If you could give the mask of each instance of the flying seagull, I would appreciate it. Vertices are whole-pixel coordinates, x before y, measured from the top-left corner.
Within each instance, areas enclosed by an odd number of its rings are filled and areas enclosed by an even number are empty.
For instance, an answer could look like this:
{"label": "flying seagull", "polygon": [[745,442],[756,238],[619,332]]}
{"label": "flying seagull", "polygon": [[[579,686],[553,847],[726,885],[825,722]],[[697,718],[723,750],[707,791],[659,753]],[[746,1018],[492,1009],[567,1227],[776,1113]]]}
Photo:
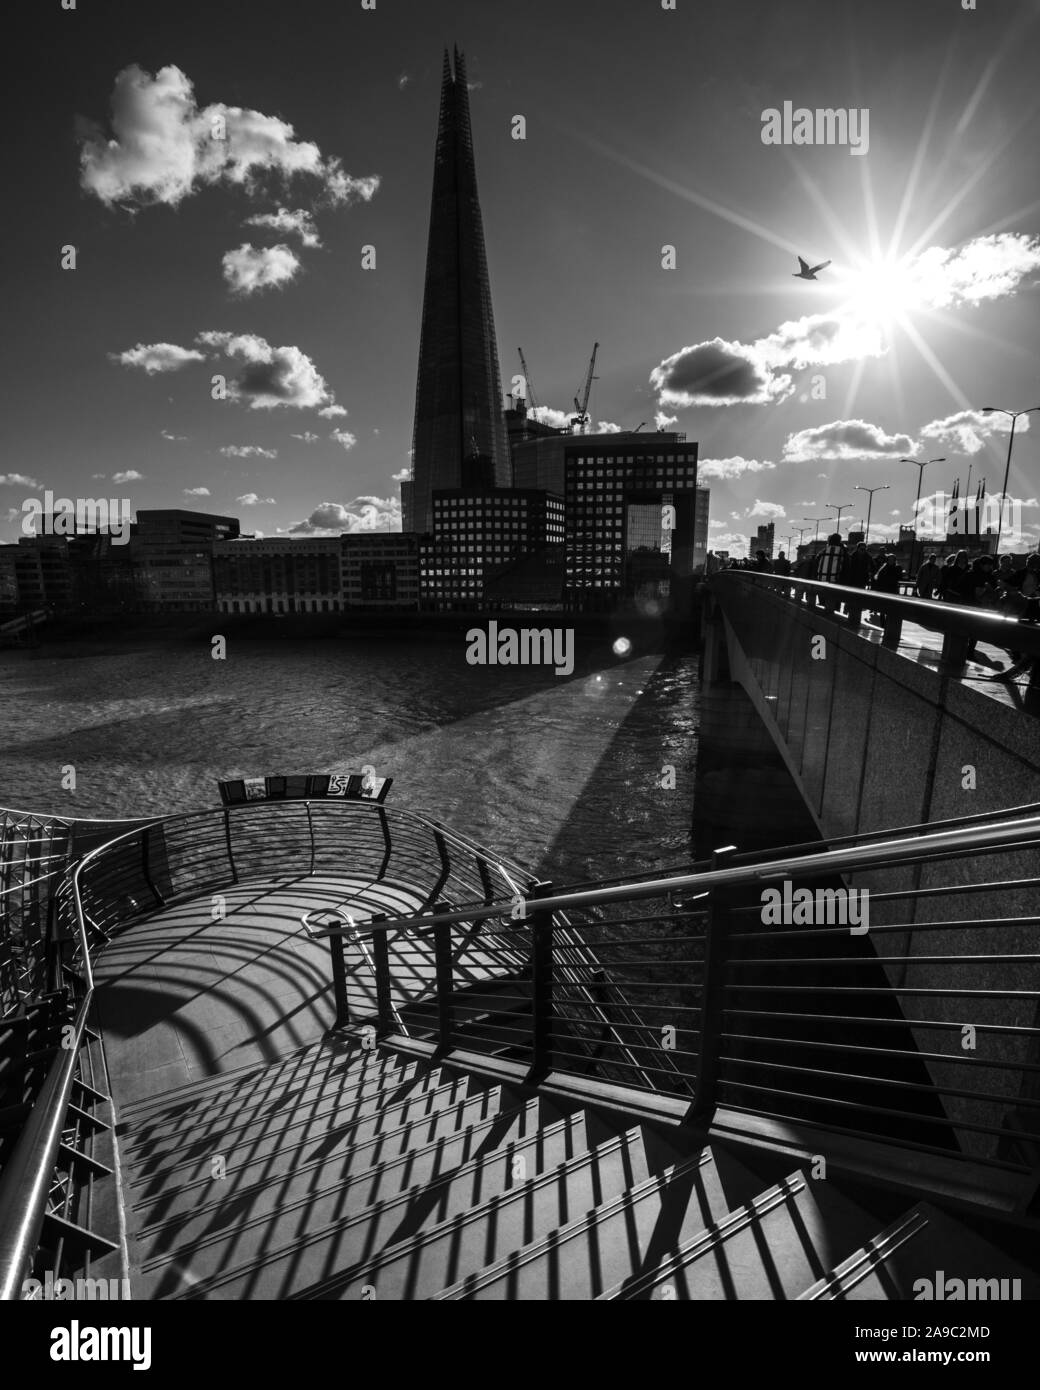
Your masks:
{"label": "flying seagull", "polygon": [[795,278],[802,278],[808,280],[815,280],[817,272],[825,268],[831,264],[830,259],[811,268],[804,259],[799,256],[798,259],[800,268],[798,272],[792,273]]}

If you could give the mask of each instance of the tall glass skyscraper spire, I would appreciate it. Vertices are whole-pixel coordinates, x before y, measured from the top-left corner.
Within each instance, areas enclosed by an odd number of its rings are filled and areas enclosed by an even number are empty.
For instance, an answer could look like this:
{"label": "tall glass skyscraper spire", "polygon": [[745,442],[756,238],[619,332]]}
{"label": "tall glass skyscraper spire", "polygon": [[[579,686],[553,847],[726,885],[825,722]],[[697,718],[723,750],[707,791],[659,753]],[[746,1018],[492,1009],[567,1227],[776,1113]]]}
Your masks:
{"label": "tall glass skyscraper spire", "polygon": [[413,483],[403,490],[404,530],[431,531],[433,489],[509,487],[512,479],[482,221],[476,182],[465,60],[456,47],[453,72],[447,49],[445,55],[433,182],[413,438]]}

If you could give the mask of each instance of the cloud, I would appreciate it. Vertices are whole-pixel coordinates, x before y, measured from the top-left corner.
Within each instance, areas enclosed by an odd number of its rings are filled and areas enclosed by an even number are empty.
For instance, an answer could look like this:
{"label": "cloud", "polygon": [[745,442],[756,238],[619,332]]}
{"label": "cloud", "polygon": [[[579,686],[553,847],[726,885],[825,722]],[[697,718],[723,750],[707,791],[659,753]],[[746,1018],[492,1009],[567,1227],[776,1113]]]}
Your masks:
{"label": "cloud", "polygon": [[284,406],[302,409],[320,406],[329,399],[330,393],[327,385],[309,357],[295,346],[273,347],[262,338],[251,334],[234,335],[229,333],[208,331],[198,335],[196,341],[247,363],[244,371],[228,385],[229,397],[254,409],[271,409]]}
{"label": "cloud", "polygon": [[289,528],[289,534],[335,534],[374,531],[401,530],[400,501],[396,498],[380,498],[376,496],[361,496],[346,505],[328,502],[321,503],[307,519]]}
{"label": "cloud", "polygon": [[570,431],[573,415],[547,406],[537,406],[529,411],[529,416],[536,421],[554,428]]}
{"label": "cloud", "polygon": [[194,349],[187,349],[174,344],[162,342],[148,345],[141,343],[121,353],[109,353],[109,359],[127,367],[135,367],[144,370],[148,375],[179,370],[190,363],[206,361],[205,354]]}
{"label": "cloud", "polygon": [[265,248],[255,248],[249,243],[244,243],[236,249],[225,253],[222,263],[224,278],[232,293],[245,296],[290,283],[301,268],[300,260],[289,247],[283,244]]}
{"label": "cloud", "polygon": [[237,503],[244,506],[267,505],[275,505],[277,500],[271,497],[263,498],[256,493],[252,492],[243,495],[236,498]]}
{"label": "cloud", "polygon": [[746,473],[754,473],[775,469],[776,464],[768,461],[748,460],[740,456],[733,456],[723,459],[706,459],[698,461],[697,472],[697,483],[712,479],[724,480],[742,476]]}
{"label": "cloud", "polygon": [[604,434],[621,433],[621,427],[614,423],[604,421],[600,421],[596,428],[598,433]]}
{"label": "cloud", "polygon": [[704,405],[760,404],[780,398],[794,389],[790,378],[775,376],[754,347],[726,341],[718,337],[710,341],[686,347],[666,359],[650,373],[651,386],[659,393],[659,405],[682,408]]}
{"label": "cloud", "polygon": [[0,473],[0,485],[23,486],[37,488],[41,488],[45,485],[39,480],[19,472]]}
{"label": "cloud", "polygon": [[335,429],[330,432],[329,438],[340,444],[344,449],[348,451],[356,445],[357,439],[355,435],[347,431],[339,429]]}
{"label": "cloud", "polygon": [[160,431],[160,433],[162,438],[168,441],[175,442],[186,442],[189,437],[177,435],[164,429]]}
{"label": "cloud", "polygon": [[922,303],[933,308],[950,308],[1014,295],[1025,279],[1040,273],[1040,238],[1019,233],[1002,233],[975,238],[958,249],[931,247],[915,258],[905,271],[911,291]]}
{"label": "cloud", "polygon": [[654,421],[656,428],[666,430],[670,429],[679,423],[677,416],[670,416],[660,411],[655,414]]}
{"label": "cloud", "polygon": [[786,509],[781,505],[756,499],[754,505],[745,514],[747,519],[762,518],[768,521],[786,517]]}
{"label": "cloud", "polygon": [[857,419],[848,421],[837,421],[803,430],[789,435],[783,449],[783,459],[788,462],[801,462],[822,459],[898,458],[913,453],[915,446],[914,441],[905,434],[888,435],[878,426]]}
{"label": "cloud", "polygon": [[[981,451],[994,434],[1008,434],[1012,422],[1006,414],[984,415],[981,411],[968,409],[928,423],[920,431],[922,440],[928,440],[930,445],[963,454],[973,455]],[[1015,431],[1020,432],[1028,429],[1029,419],[1028,415],[1020,418]]]}
{"label": "cloud", "polygon": [[298,434],[291,434],[291,438],[297,439],[305,443],[310,444],[317,442],[320,436],[315,433],[308,431]]}
{"label": "cloud", "polygon": [[344,417],[348,415],[347,409],[339,405],[331,404],[318,411],[319,416],[328,419]]}
{"label": "cloud", "polygon": [[111,477],[111,481],[117,484],[122,484],[130,482],[139,481],[143,479],[143,475],[135,469],[115,472]]}
{"label": "cloud", "polygon": [[392,481],[399,482],[408,480],[412,480],[413,475],[411,465],[404,467],[396,473],[392,475]]}
{"label": "cloud", "polygon": [[80,140],[81,187],[109,206],[177,205],[203,186],[223,183],[239,186],[253,194],[267,175],[287,180],[300,175],[317,180],[326,200],[335,205],[371,198],[379,185],[378,177],[356,179],[345,173],[339,159],[323,157],[317,144],[297,141],[292,124],[250,109],[215,103],[199,109],[192,82],[180,68],[168,64],[153,76],[134,63],[117,75],[111,101],[111,137],[94,124]]}
{"label": "cloud", "polygon": [[190,497],[209,497],[211,494],[208,488],[201,486],[199,487],[183,489],[183,495]]}
{"label": "cloud", "polygon": [[272,459],[279,457],[277,449],[271,450],[256,446],[244,446],[230,445],[221,447],[219,452],[226,457],[245,458],[257,456]]}
{"label": "cloud", "polygon": [[307,249],[319,249],[322,244],[311,213],[304,209],[289,210],[280,206],[276,213],[256,214],[246,219],[245,225],[267,229],[282,235],[295,235],[299,237],[303,247]]}

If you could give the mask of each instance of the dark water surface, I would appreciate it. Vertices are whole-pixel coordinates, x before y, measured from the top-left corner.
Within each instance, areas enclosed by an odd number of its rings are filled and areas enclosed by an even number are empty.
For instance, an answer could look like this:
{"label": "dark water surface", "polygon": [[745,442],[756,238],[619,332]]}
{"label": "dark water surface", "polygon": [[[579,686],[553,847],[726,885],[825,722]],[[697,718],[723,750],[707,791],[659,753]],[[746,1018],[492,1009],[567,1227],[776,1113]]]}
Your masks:
{"label": "dark water surface", "polygon": [[[354,771],[366,763],[395,778],[391,803],[430,815],[544,876],[567,880],[644,871],[689,859],[698,693],[695,657],[643,655],[624,660],[587,658],[568,679],[540,668],[468,666],[463,639],[425,642],[392,637],[320,641],[231,640],[227,661],[212,661],[208,645],[154,642],[131,647],[67,644],[0,653],[0,806],[83,816],[118,817],[194,810],[217,804],[216,780],[235,776]],[[73,764],[77,788],[62,790],[62,768]],[[676,789],[662,789],[662,767],[674,765]]]}

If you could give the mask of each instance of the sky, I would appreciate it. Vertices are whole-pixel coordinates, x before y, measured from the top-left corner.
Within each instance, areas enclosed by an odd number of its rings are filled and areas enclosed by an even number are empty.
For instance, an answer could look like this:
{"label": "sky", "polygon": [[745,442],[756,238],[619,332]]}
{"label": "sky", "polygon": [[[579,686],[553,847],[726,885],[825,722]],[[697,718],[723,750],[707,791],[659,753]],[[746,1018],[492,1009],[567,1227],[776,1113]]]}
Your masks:
{"label": "sky", "polygon": [[[744,536],[773,519],[780,538],[845,504],[843,524],[866,516],[864,487],[875,487],[871,539],[911,522],[919,471],[900,457],[926,459],[924,496],[980,481],[1001,490],[1010,419],[980,410],[1040,407],[1040,186],[1037,182],[1039,0],[801,0],[796,4],[707,0],[565,0],[299,0],[290,10],[265,0],[219,4],[46,0],[4,77],[16,195],[3,225],[7,393],[0,423],[0,541],[17,540],[27,497],[126,498],[131,509],[175,506],[238,516],[246,533],[312,535],[401,527],[398,481],[408,468],[443,46],[457,43],[467,58],[476,157],[504,390],[511,389],[521,345],[547,419],[572,408],[595,342],[600,343],[590,409],[597,427],[680,429],[699,444],[701,482],[712,489],[710,546],[742,553]],[[1021,504],[1022,548],[1040,538],[1040,415],[1018,419],[1008,493]],[[845,128],[800,118],[819,109],[849,113]],[[798,257],[828,264],[813,281],[795,277]]]}

